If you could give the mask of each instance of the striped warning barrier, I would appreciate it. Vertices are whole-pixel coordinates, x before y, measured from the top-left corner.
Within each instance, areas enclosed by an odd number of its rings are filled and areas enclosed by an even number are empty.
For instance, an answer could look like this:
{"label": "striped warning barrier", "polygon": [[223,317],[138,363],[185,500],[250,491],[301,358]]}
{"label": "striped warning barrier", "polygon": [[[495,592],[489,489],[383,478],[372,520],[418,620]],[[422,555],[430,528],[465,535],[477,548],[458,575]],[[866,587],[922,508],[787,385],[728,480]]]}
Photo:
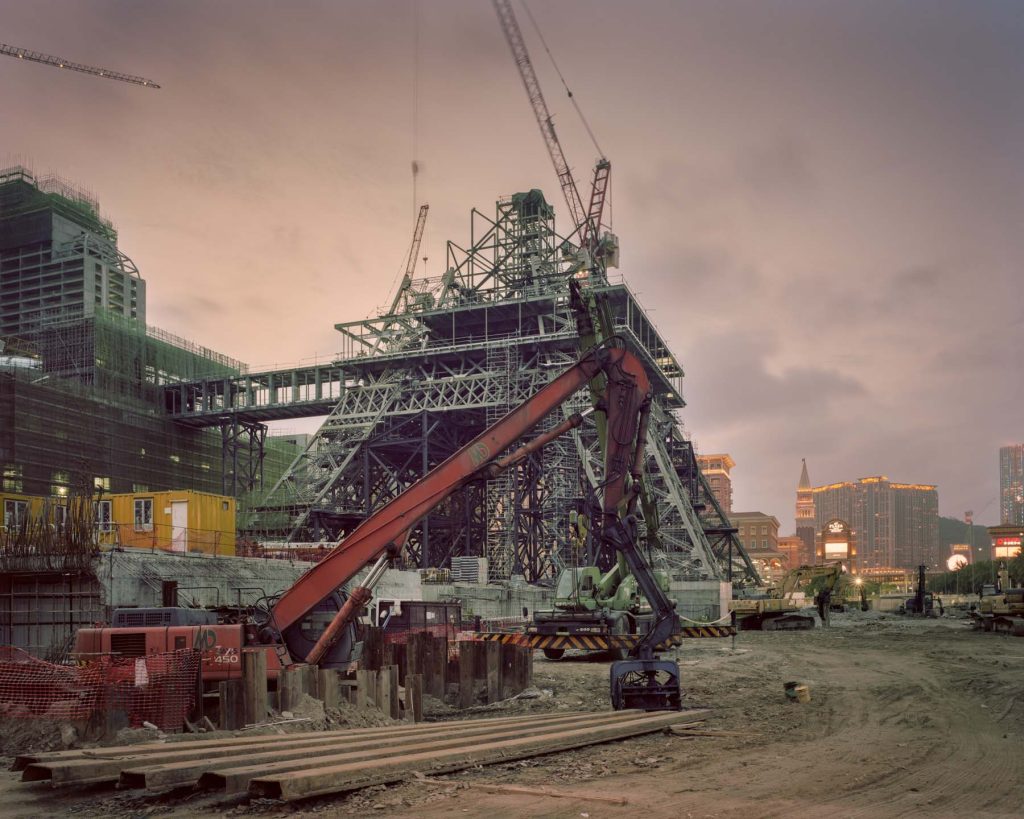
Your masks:
{"label": "striped warning barrier", "polygon": [[732,636],[736,634],[736,628],[732,626],[726,626],[711,625],[707,626],[691,626],[683,627],[682,632],[682,637],[695,638],[722,638]]}
{"label": "striped warning barrier", "polygon": [[[587,650],[596,651],[612,649],[633,649],[641,639],[639,635],[564,634],[548,635],[526,633],[490,632],[474,632],[471,639],[509,644],[538,649]],[[732,636],[737,632],[733,626],[690,626],[685,628],[656,647],[661,650],[677,646],[686,638],[720,638]]]}

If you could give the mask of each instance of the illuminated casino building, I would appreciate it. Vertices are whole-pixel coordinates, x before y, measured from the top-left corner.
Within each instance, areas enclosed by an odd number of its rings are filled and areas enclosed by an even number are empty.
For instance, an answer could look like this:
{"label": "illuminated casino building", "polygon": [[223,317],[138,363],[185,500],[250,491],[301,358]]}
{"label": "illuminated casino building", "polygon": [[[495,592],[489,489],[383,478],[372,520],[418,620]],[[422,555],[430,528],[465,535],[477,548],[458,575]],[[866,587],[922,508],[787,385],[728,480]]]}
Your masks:
{"label": "illuminated casino building", "polygon": [[889,567],[911,569],[923,564],[933,570],[946,560],[940,553],[938,527],[938,506],[937,491],[935,485],[894,483],[882,475],[813,488],[816,528],[819,532],[835,519],[846,521],[857,536],[856,570]]}
{"label": "illuminated casino building", "polygon": [[818,533],[816,543],[816,564],[841,561],[845,569],[852,574],[858,574],[856,538],[856,534],[845,520],[838,519],[831,519]]}

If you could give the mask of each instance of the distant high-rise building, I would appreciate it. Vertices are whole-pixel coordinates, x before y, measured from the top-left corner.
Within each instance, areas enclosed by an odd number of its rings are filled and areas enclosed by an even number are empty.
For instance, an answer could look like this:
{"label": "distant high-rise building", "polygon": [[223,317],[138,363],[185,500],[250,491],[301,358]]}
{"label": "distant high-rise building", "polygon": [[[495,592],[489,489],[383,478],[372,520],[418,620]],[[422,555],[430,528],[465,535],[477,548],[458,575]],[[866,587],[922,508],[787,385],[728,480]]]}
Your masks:
{"label": "distant high-rise building", "polygon": [[731,470],[736,464],[728,454],[711,454],[709,455],[697,455],[697,460],[702,472],[707,480],[714,496],[725,515],[732,515],[732,493]]}
{"label": "distant high-rise building", "polygon": [[94,488],[114,494],[186,489],[211,493],[241,493],[259,482],[260,475],[280,475],[303,445],[268,438],[263,448],[230,429],[191,429],[166,416],[166,384],[201,377],[237,377],[246,365],[145,324],[147,290],[134,264],[116,246],[117,233],[91,197],[56,177],[38,178],[20,166],[0,171],[0,492],[19,497],[10,503],[27,505],[27,497],[63,498],[73,489]]}
{"label": "distant high-rise building", "polygon": [[809,564],[814,562],[815,546],[815,537],[817,529],[814,492],[809,477],[805,458],[802,461],[802,470],[797,489],[796,512],[796,536],[802,541],[803,546],[798,559],[798,564]]}
{"label": "distant high-rise building", "polygon": [[907,569],[923,564],[933,568],[944,562],[945,556],[939,554],[937,489],[934,485],[893,483],[884,475],[813,488],[816,522],[816,528],[820,529],[833,519],[846,520],[856,535],[858,545],[857,570],[895,567]]}
{"label": "distant high-rise building", "polygon": [[1002,525],[1019,526],[1024,524],[1024,444],[1016,444],[1000,448],[1000,509]]}
{"label": "distant high-rise building", "polygon": [[0,172],[0,336],[23,337],[38,331],[41,325],[58,317],[64,321],[90,317],[101,311],[145,322],[146,313],[145,284],[133,262],[117,248],[117,234],[111,222],[101,217],[98,204],[91,196],[55,176],[36,177],[21,166]]}

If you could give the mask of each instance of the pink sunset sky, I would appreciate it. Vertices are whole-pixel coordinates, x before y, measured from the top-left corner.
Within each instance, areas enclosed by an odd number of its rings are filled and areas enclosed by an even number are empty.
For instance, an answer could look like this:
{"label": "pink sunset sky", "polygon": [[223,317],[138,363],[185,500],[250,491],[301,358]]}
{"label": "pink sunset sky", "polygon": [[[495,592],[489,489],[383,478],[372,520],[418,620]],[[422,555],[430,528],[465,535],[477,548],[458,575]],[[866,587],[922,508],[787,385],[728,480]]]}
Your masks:
{"label": "pink sunset sky", "polygon": [[[958,517],[971,508],[982,523],[998,523],[998,446],[1024,440],[1022,252],[1024,248],[1024,19],[1019,2],[728,0],[681,2],[532,2],[529,6],[613,167],[613,227],[622,242],[621,271],[686,369],[684,424],[702,452],[728,452],[736,460],[734,508],[775,514],[789,533],[802,456],[816,485],[883,473],[895,481],[938,484],[941,513]],[[263,369],[331,355],[341,346],[333,324],[368,317],[391,298],[412,231],[415,209],[411,162],[422,164],[415,194],[431,206],[419,273],[441,274],[447,238],[467,245],[469,208],[491,212],[497,197],[537,186],[565,214],[555,176],[491,4],[482,0],[350,2],[0,0],[3,42],[157,80],[157,91],[0,58],[0,160],[68,178],[94,193],[148,284],[148,322]],[[516,9],[567,155],[584,186],[597,156],[519,3]]]}

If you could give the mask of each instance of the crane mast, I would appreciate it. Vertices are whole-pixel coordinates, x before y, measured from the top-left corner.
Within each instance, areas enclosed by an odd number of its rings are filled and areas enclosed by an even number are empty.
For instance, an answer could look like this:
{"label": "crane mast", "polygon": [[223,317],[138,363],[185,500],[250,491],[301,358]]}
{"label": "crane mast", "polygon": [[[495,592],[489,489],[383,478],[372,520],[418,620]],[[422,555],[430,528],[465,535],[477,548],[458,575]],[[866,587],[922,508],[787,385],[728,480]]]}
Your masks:
{"label": "crane mast", "polygon": [[399,307],[402,299],[411,284],[414,275],[425,226],[429,205],[424,204],[420,206],[412,240],[402,279],[394,300],[389,311],[389,315],[395,314]]}
{"label": "crane mast", "polygon": [[[511,50],[557,175],[575,226],[587,230],[588,216],[555,130],[553,120],[544,98],[519,26],[512,9],[510,0],[492,0],[504,34]],[[591,232],[597,233],[596,225]]]}
{"label": "crane mast", "polygon": [[6,44],[0,43],[0,55],[6,55],[11,57],[100,77],[134,84],[158,90],[161,86],[153,81],[143,77],[126,74],[106,69],[78,63],[56,56],[46,54]]}
{"label": "crane mast", "polygon": [[580,245],[589,250],[596,248],[598,243],[602,217],[610,178],[610,162],[602,157],[595,166],[593,183],[591,189],[591,199],[586,220],[582,226],[580,238]]}

